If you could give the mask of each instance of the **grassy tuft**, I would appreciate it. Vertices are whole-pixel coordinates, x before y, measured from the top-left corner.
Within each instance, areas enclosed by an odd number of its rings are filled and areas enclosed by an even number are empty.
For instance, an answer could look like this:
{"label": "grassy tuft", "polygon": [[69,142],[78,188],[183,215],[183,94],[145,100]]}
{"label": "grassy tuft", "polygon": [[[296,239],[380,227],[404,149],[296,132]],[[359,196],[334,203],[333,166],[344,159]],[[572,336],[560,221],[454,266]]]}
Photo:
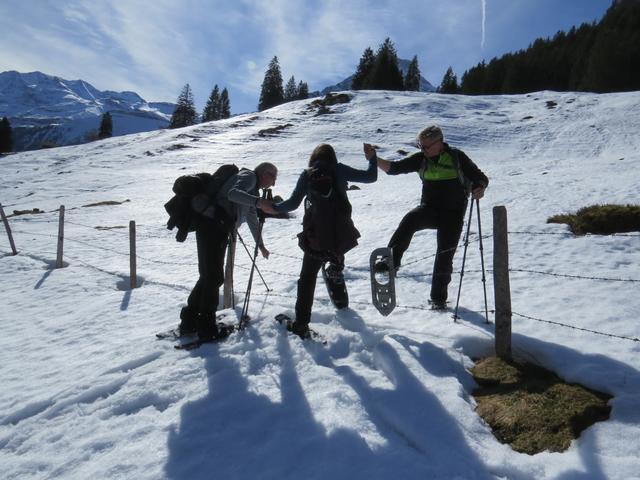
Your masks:
{"label": "grassy tuft", "polygon": [[477,412],[492,428],[497,439],[503,443],[508,443],[516,451],[532,455],[546,450],[556,452],[566,451],[573,439],[578,438],[581,432],[596,422],[609,419],[610,407],[606,404],[611,397],[576,384],[567,384],[554,373],[534,365],[505,361],[495,357],[491,357],[479,361],[471,371],[479,386],[473,394],[477,402]]}
{"label": "grassy tuft", "polygon": [[634,205],[622,205],[607,204],[603,205],[596,205],[585,207],[579,210],[574,214],[566,214],[551,216],[546,223],[564,223],[568,224],[572,232],[577,235],[583,235],[589,233],[606,235],[616,233],[622,233],[636,231],[640,231],[640,206]]}

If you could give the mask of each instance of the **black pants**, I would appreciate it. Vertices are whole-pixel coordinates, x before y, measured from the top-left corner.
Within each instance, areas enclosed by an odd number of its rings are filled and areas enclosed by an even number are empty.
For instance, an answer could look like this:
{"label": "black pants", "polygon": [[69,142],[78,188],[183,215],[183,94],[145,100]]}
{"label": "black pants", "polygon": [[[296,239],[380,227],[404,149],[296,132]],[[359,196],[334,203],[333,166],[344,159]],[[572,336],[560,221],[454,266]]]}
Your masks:
{"label": "black pants", "polygon": [[423,204],[408,212],[402,220],[390,240],[388,246],[392,249],[395,267],[400,267],[402,256],[409,246],[413,236],[417,231],[428,229],[437,229],[437,250],[433,268],[433,275],[430,295],[432,300],[440,302],[446,301],[448,294],[447,289],[450,282],[453,268],[453,259],[463,227],[465,210],[450,210],[432,207]]}
{"label": "black pants", "polygon": [[215,314],[218,306],[220,288],[224,282],[224,261],[229,235],[225,229],[221,228],[219,224],[207,219],[203,221],[196,232],[199,277],[188,298],[187,307],[180,316],[192,317],[184,320],[192,320],[199,314]]}
{"label": "black pants", "polygon": [[[300,275],[298,282],[297,297],[295,308],[296,321],[307,325],[310,321],[318,272],[321,268],[328,260],[320,255],[315,255],[305,252],[303,259]],[[337,270],[342,271],[344,267],[344,256],[340,255],[333,259],[331,259],[331,263]]]}

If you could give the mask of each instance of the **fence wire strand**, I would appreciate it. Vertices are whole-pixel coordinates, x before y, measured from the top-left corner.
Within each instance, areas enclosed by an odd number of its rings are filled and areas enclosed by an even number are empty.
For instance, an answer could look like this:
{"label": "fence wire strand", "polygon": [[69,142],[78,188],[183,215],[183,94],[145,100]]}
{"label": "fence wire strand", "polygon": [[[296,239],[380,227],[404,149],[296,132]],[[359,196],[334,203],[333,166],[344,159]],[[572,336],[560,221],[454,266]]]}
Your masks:
{"label": "fence wire strand", "polygon": [[628,340],[636,342],[640,342],[640,339],[633,337],[628,337],[620,335],[602,332],[566,324],[560,322],[542,319],[518,313],[519,312],[512,311],[511,313],[519,317],[535,321],[554,325],[590,333],[613,338]]}
{"label": "fence wire strand", "polygon": [[[640,279],[577,275],[528,269],[510,268],[509,273],[523,273],[573,279],[580,279],[596,281],[640,283]],[[603,332],[535,317],[512,311],[512,315],[534,321],[616,339],[639,342],[639,338]],[[105,231],[116,234],[121,237],[129,237],[129,231],[119,231],[112,228],[102,228],[67,219],[65,223],[93,230]],[[128,250],[126,254],[115,249],[93,244],[87,241],[65,236],[65,240],[81,244],[89,247],[123,256],[129,256]],[[173,261],[159,260],[137,255],[139,259],[153,264],[166,265],[195,266],[197,262]],[[572,232],[509,231],[508,234],[521,235],[550,235],[570,237],[576,237]],[[465,244],[461,242],[456,247],[430,255],[413,260],[404,264],[402,268],[434,258],[438,255],[458,248]],[[43,223],[58,224],[55,219],[49,220],[33,218],[25,219],[12,219],[22,226],[29,224]],[[74,256],[64,255],[71,260],[94,269],[120,277],[122,274],[110,272]],[[294,301],[296,296],[271,291],[257,293],[258,295],[279,297]],[[13,231],[20,234],[51,238],[57,238],[57,235],[37,232],[31,232],[18,229]],[[299,278],[297,273],[282,272],[264,268],[263,272],[291,278]],[[152,233],[142,233],[138,231],[136,236],[141,238],[166,239],[171,236]],[[422,311],[430,311],[431,307],[397,304],[397,308]],[[295,260],[300,262],[304,259],[300,256],[290,255],[272,251],[273,256]],[[414,278],[431,277],[432,273],[422,274],[407,274],[399,274],[397,278]],[[355,301],[351,300],[351,304],[357,305],[370,306],[372,302]],[[470,235],[475,236],[469,243],[479,242],[480,238],[477,233],[471,231]],[[640,237],[634,234],[613,234],[614,237]],[[329,298],[320,297],[316,299],[324,303],[331,303]],[[154,229],[158,226],[150,226],[138,225],[142,229]],[[235,264],[239,269],[248,270],[247,266],[240,264]],[[363,276],[355,276],[349,280],[363,280]],[[491,238],[492,234],[482,235],[482,239]],[[478,270],[466,270],[465,273],[481,272]],[[467,310],[472,313],[486,313],[481,311]],[[367,268],[357,268],[357,270],[368,270]],[[57,213],[55,211],[41,213]],[[486,272],[493,272],[489,268]],[[493,309],[489,313],[496,313]],[[122,226],[123,230],[128,227]]]}

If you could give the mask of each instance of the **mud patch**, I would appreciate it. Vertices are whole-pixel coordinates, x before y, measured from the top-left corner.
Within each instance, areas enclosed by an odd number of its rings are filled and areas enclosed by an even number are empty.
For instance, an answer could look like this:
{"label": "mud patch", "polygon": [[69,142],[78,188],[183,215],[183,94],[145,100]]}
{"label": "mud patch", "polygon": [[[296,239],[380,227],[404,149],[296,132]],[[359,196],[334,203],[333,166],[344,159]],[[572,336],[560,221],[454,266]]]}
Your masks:
{"label": "mud patch", "polygon": [[261,137],[268,137],[275,136],[281,133],[288,128],[292,127],[294,125],[290,123],[288,123],[283,125],[279,125],[274,127],[263,129],[258,132],[258,136]]}
{"label": "mud patch", "polygon": [[103,201],[80,206],[83,208],[88,207],[104,206],[119,205],[129,202],[131,200],[127,199],[123,201]]}
{"label": "mud patch", "polygon": [[38,208],[34,208],[30,210],[13,210],[13,214],[6,215],[7,218],[24,215],[45,213],[45,212]]}

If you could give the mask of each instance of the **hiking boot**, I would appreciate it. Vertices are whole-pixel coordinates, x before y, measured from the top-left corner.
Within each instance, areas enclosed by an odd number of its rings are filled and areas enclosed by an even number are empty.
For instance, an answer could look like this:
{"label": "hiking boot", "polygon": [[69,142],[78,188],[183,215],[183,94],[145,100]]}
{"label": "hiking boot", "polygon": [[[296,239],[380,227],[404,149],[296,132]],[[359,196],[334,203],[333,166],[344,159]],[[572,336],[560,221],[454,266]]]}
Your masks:
{"label": "hiking boot", "polygon": [[307,339],[311,337],[311,333],[307,324],[301,322],[295,321],[286,327],[288,330],[297,335],[302,339]]}
{"label": "hiking boot", "polygon": [[181,321],[178,327],[179,335],[182,336],[191,335],[195,333],[196,333],[197,329],[195,323],[196,322],[189,322],[182,320],[184,321]]}
{"label": "hiking boot", "polygon": [[430,299],[429,302],[431,309],[436,310],[443,310],[447,308],[446,300],[436,300]]}
{"label": "hiking boot", "polygon": [[215,313],[208,313],[206,314],[199,314],[197,322],[197,332],[199,340],[204,341],[210,341],[217,337],[219,333],[217,327]]}
{"label": "hiking boot", "polygon": [[197,330],[197,324],[196,320],[197,314],[194,314],[189,307],[186,306],[181,309],[180,316],[181,321],[178,328],[180,336],[194,334]]}

